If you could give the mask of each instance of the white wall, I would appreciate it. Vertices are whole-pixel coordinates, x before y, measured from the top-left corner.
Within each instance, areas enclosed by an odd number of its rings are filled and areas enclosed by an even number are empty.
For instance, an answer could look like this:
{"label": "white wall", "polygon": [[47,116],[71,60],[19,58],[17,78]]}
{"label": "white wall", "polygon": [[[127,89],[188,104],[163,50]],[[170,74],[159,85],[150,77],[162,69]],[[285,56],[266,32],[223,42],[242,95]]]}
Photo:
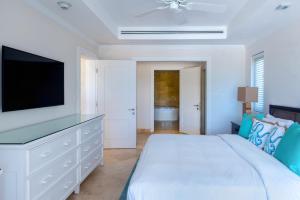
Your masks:
{"label": "white wall", "polygon": [[[204,45],[200,46],[194,45],[164,45],[160,46],[152,45],[105,45],[99,47],[99,55],[101,59],[130,59],[159,61],[167,59],[170,61],[176,61],[180,60],[185,61],[194,61],[200,58],[209,60],[208,67],[211,73],[211,77],[208,77],[210,84],[209,92],[211,97],[208,103],[208,117],[207,115],[208,125],[207,130],[209,134],[220,133],[230,133],[230,120],[239,120],[241,116],[241,104],[237,100],[237,87],[245,85],[245,51],[244,46],[236,45]],[[141,69],[138,69],[140,74],[144,76],[147,79],[146,71],[142,72]]]}
{"label": "white wall", "polygon": [[163,69],[166,70],[178,70],[186,67],[190,67],[199,65],[201,63],[191,62],[138,62],[137,65],[137,128],[140,129],[151,129],[151,118],[150,113],[152,112],[151,109],[151,97],[152,93],[151,86],[151,72],[154,68],[157,70]]}
{"label": "white wall", "polygon": [[3,113],[0,113],[0,131],[29,124],[75,113],[79,108],[78,102],[80,98],[77,87],[79,82],[78,77],[79,69],[77,69],[77,47],[83,48],[95,53],[97,53],[97,47],[91,46],[86,42],[80,38],[67,31],[63,28],[47,17],[39,13],[28,5],[22,0],[1,0],[0,5],[0,45],[4,45],[26,51],[43,56],[65,62],[65,105],[47,108],[35,109]]}
{"label": "white wall", "polygon": [[247,72],[247,81],[250,86],[251,80],[251,59],[254,54],[264,51],[265,59],[265,102],[266,112],[268,111],[268,107],[270,104],[294,107],[300,107],[300,91],[299,87],[300,75],[300,28],[299,24],[294,24],[282,30],[272,34],[262,39],[247,47],[246,60]]}

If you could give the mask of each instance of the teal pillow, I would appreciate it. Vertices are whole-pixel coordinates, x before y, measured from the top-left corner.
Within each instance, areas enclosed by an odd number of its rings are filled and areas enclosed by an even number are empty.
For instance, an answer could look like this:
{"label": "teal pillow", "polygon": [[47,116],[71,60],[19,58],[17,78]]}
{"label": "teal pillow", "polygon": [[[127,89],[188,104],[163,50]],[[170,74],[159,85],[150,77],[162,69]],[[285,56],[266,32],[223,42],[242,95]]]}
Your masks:
{"label": "teal pillow", "polygon": [[264,114],[246,114],[246,112],[243,116],[241,124],[239,131],[239,134],[240,136],[245,138],[248,139],[251,131],[253,121],[251,120],[254,118],[258,118],[256,119],[262,120],[264,118]]}
{"label": "teal pillow", "polygon": [[286,132],[278,146],[275,152],[274,157],[276,158],[285,165],[292,171],[296,173],[296,174],[300,176],[300,126],[298,123],[294,123]]}

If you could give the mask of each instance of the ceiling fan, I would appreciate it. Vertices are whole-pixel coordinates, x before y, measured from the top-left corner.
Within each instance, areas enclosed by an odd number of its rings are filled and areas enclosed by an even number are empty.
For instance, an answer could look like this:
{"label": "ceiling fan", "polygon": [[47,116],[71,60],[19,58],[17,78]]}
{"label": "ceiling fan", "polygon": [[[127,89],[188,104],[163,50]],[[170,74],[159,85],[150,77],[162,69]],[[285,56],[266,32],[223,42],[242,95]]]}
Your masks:
{"label": "ceiling fan", "polygon": [[150,10],[140,14],[136,15],[136,17],[143,17],[147,15],[149,15],[155,12],[165,10],[170,10],[175,12],[176,13],[180,13],[183,11],[196,11],[214,13],[221,13],[225,12],[227,8],[226,5],[202,2],[192,2],[189,0],[157,0],[158,3],[162,4],[162,5]]}

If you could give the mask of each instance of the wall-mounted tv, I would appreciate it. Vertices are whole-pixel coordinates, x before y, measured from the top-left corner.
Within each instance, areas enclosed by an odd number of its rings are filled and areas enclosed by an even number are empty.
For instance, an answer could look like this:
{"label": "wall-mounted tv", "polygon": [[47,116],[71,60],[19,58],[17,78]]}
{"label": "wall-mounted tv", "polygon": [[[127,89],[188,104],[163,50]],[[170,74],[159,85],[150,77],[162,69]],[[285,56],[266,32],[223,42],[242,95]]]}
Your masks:
{"label": "wall-mounted tv", "polygon": [[8,47],[2,45],[2,110],[3,112],[37,108],[61,105],[64,105],[64,63],[25,52]]}

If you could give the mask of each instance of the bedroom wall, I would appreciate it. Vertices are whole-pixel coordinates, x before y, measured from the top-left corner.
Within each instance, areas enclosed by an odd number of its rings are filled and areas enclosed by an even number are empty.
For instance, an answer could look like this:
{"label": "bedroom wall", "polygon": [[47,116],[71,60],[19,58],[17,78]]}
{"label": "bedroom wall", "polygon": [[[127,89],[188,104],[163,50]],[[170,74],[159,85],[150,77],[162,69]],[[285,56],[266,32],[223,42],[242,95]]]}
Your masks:
{"label": "bedroom wall", "polygon": [[50,58],[65,62],[65,105],[53,107],[20,111],[10,112],[4,113],[0,112],[0,131],[38,122],[75,113],[78,109],[78,101],[75,99],[80,99],[77,89],[77,84],[79,80],[77,80],[77,48],[80,47],[96,54],[97,54],[97,46],[92,46],[80,37],[68,31],[61,26],[57,24],[49,18],[30,7],[22,0],[1,0],[0,5],[0,45],[4,45],[19,49]]}
{"label": "bedroom wall", "polygon": [[300,28],[299,24],[292,24],[287,27],[255,42],[247,47],[246,56],[246,63],[247,83],[251,85],[251,57],[257,53],[264,51],[265,59],[265,111],[268,112],[268,106],[271,104],[295,107],[300,107],[300,94],[299,90],[300,70],[300,42],[299,38],[300,32]]}
{"label": "bedroom wall", "polygon": [[[230,131],[230,120],[239,120],[241,117],[241,104],[236,100],[237,92],[237,87],[245,85],[245,51],[244,46],[236,45],[165,45],[104,45],[99,47],[99,55],[101,59],[122,59],[151,60],[159,58],[167,58],[171,61],[175,61],[179,59],[187,60],[200,57],[209,59],[210,61],[209,65],[211,73],[210,81],[211,88],[210,86],[211,102],[209,103],[208,124],[208,134],[229,133]],[[138,74],[140,74],[147,80],[151,78],[148,75],[147,69],[143,70],[138,68]],[[148,122],[145,120],[142,128],[139,123],[139,128],[150,129],[150,119]],[[143,106],[143,111],[141,112],[148,113],[148,106]],[[146,102],[148,98],[143,97]],[[148,95],[145,91],[144,95]]]}

